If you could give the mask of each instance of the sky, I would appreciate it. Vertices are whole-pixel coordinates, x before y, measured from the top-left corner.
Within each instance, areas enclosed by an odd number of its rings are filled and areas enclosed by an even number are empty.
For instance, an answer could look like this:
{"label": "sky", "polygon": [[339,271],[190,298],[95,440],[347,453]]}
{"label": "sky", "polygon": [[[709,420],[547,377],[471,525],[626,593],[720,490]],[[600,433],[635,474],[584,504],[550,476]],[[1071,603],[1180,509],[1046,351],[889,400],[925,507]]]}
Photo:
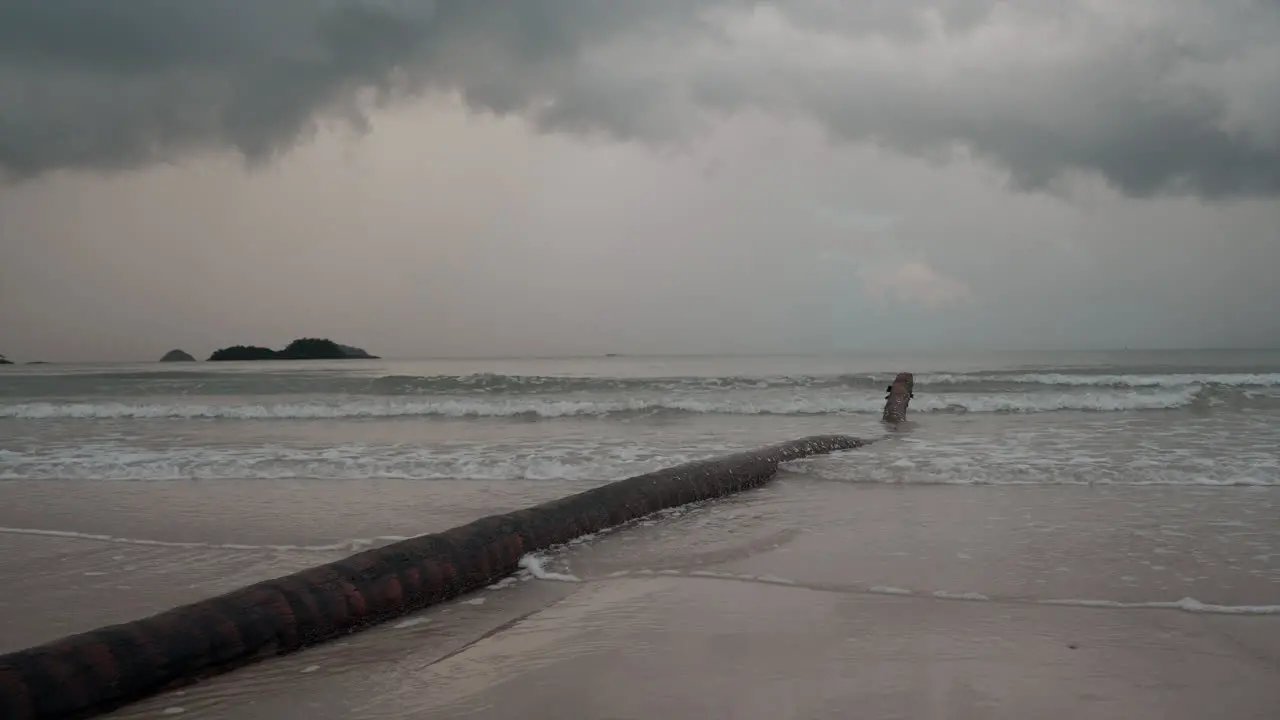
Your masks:
{"label": "sky", "polygon": [[1280,7],[1280,0],[776,0],[271,0],[3,0],[0,4],[0,352],[18,361],[150,360],[179,347],[200,357],[231,343],[281,347],[297,336],[324,336],[388,357],[697,353],[852,352],[898,350],[1280,346]]}

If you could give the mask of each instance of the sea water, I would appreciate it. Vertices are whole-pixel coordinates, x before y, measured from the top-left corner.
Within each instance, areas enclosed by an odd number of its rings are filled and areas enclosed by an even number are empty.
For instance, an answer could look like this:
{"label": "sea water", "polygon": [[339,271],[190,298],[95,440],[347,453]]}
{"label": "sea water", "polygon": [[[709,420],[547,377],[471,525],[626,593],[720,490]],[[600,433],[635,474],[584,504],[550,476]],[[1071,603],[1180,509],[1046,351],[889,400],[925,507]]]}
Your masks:
{"label": "sea water", "polygon": [[[747,493],[682,507],[525,557],[516,572],[479,591],[357,635],[141,702],[120,715],[259,718],[422,717],[846,717],[863,709],[884,717],[1075,716],[1083,698],[1119,717],[1270,717],[1278,698],[1271,677],[1280,634],[1280,352],[1189,351],[818,357],[670,357],[8,366],[0,369],[0,603],[0,651],[143,616],[380,545],[667,466],[816,433],[848,433],[876,441],[863,448],[786,463],[773,483]],[[915,396],[905,425],[888,429],[878,421],[887,383],[899,371],[915,372]]]}
{"label": "sea water", "polygon": [[917,374],[909,426],[873,458],[825,458],[797,463],[788,469],[850,483],[1061,484],[1267,486],[1280,484],[1280,351],[1183,351],[1179,352],[1035,353],[882,357],[634,357],[527,359],[6,366],[0,369],[0,479],[166,480],[181,479],[341,479],[353,481],[467,479],[564,484],[566,489],[612,480],[676,463],[814,433],[885,434],[878,420],[886,385],[898,370]]}

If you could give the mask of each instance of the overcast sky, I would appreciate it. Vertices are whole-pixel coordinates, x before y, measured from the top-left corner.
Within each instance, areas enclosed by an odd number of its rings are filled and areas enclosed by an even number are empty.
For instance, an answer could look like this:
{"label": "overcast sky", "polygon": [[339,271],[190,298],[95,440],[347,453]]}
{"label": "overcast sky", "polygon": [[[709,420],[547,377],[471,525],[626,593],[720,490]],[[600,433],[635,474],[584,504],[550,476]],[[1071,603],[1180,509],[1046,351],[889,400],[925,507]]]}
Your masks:
{"label": "overcast sky", "polygon": [[202,357],[228,343],[280,346],[297,336],[327,336],[387,356],[816,351],[879,349],[1278,346],[1280,335],[1280,0],[780,0],[768,4],[733,0],[0,0],[0,352],[18,360],[149,360],[176,346]]}

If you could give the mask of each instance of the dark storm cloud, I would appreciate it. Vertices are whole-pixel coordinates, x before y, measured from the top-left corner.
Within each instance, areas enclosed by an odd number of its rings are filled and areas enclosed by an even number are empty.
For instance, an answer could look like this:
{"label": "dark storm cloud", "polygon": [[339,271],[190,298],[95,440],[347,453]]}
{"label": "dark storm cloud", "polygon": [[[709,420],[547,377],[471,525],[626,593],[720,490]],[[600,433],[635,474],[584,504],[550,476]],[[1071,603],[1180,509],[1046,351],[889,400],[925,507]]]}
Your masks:
{"label": "dark storm cloud", "polygon": [[64,168],[102,171],[138,167],[208,149],[235,148],[252,160],[266,159],[306,138],[325,117],[364,124],[364,103],[432,89],[458,91],[472,108],[526,116],[541,130],[592,133],[664,143],[686,139],[707,113],[758,109],[811,116],[839,139],[877,142],[903,152],[941,157],[958,146],[1005,169],[1019,188],[1048,188],[1073,171],[1096,172],[1130,196],[1183,191],[1209,197],[1280,195],[1280,100],[1280,55],[1280,4],[1272,0],[1179,0],[996,2],[992,0],[882,1],[783,0],[763,6],[739,0],[367,0],[0,0],[0,172],[21,180]]}
{"label": "dark storm cloud", "polygon": [[320,110],[348,110],[354,89],[361,87],[387,88],[390,69],[405,60],[421,41],[426,19],[376,8],[315,0],[203,0],[196,2],[157,0],[13,0],[0,4],[0,166],[21,179],[59,168],[119,169],[136,167],[196,150],[232,146],[254,160],[288,147],[312,128]]}

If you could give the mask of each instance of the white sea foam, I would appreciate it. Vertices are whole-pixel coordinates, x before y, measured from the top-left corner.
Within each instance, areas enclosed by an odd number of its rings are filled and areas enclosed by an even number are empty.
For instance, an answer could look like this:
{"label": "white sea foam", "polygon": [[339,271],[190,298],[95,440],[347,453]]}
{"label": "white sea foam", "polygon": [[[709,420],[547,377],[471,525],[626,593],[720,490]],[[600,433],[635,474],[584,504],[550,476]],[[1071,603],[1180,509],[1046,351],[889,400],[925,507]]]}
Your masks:
{"label": "white sea foam", "polygon": [[944,599],[983,601],[990,600],[990,597],[984,594],[970,591],[964,592],[958,592],[939,590],[932,593],[933,597]]}
{"label": "white sea foam", "polygon": [[1105,600],[1075,599],[1055,599],[1038,601],[1037,604],[1120,609],[1176,609],[1196,613],[1242,615],[1269,615],[1280,614],[1280,605],[1225,605],[1204,603],[1188,596],[1176,601],[1125,602]]}
{"label": "white sea foam", "polygon": [[[842,390],[834,392],[693,393],[645,397],[571,399],[550,397],[360,397],[323,401],[231,404],[186,402],[25,402],[0,405],[0,418],[37,420],[60,419],[115,420],[184,419],[249,420],[426,417],[461,418],[530,416],[544,418],[583,417],[644,413],[676,412],[702,414],[777,415],[851,415],[880,413],[884,401],[878,393]],[[949,393],[921,395],[911,404],[911,412],[979,412],[1034,413],[1066,410],[1104,412],[1170,409],[1192,405],[1202,390],[1194,385],[1175,389],[1148,390],[1091,388],[1087,390],[1004,393]]]}
{"label": "white sea foam", "polygon": [[235,479],[282,479],[302,477],[322,480],[373,479],[432,480],[438,479],[603,481],[620,478],[743,448],[719,443],[662,446],[604,439],[575,441],[468,444],[430,447],[350,444],[313,448],[272,445],[240,447],[190,446],[146,447],[127,442],[100,441],[73,445],[48,445],[0,454],[0,480],[35,479],[130,480]]}
{"label": "white sea foam", "polygon": [[519,566],[529,572],[533,577],[543,580],[567,582],[581,582],[581,579],[571,574],[566,574],[547,571],[543,565],[544,560],[541,556],[534,554],[527,554],[519,559]]}
{"label": "white sea foam", "polygon": [[1250,418],[1187,420],[1150,426],[1100,419],[1096,421],[1018,426],[995,432],[987,424],[955,425],[944,434],[914,433],[892,442],[878,443],[858,452],[808,458],[786,463],[782,473],[838,482],[968,485],[1114,485],[1135,486],[1280,487],[1280,457],[1274,449],[1280,442],[1280,426],[1263,417]]}
{"label": "white sea foam", "polygon": [[[36,398],[139,395],[154,396],[196,394],[220,397],[263,395],[336,395],[368,394],[378,396],[532,396],[579,395],[583,393],[682,394],[711,391],[796,390],[882,387],[892,379],[893,373],[871,373],[727,375],[550,375],[490,373],[373,376],[357,372],[352,374],[293,370],[241,372],[158,371],[91,373],[67,372],[65,367],[54,374],[32,369],[8,374],[0,394]],[[1280,387],[1280,372],[1205,371],[1160,372],[1142,368],[1103,370],[1099,368],[1046,368],[1039,371],[917,372],[916,385],[961,387],[990,385],[1138,388],[1171,388],[1197,384],[1241,388]]]}
{"label": "white sea foam", "polygon": [[932,590],[917,590],[887,586],[872,586],[864,588],[840,588],[824,585],[812,585],[771,575],[764,576],[710,571],[696,571],[686,572],[667,570],[636,569],[611,573],[607,578],[618,578],[633,575],[666,575],[743,581],[763,584],[791,586],[809,589],[862,592],[870,594],[933,598],[939,600],[969,602],[999,602],[1020,604],[1117,609],[1174,609],[1194,613],[1244,615],[1269,615],[1280,614],[1280,605],[1228,605],[1207,603],[1188,597],[1173,601],[1147,601],[1129,602],[1101,599],[1041,599],[994,596],[974,591]]}
{"label": "white sea foam", "polygon": [[917,375],[916,380],[917,386],[936,385],[958,385],[978,383],[1008,383],[1058,386],[1153,388],[1170,388],[1194,385],[1219,385],[1229,387],[1280,387],[1280,373],[1179,373],[1157,374],[1084,374],[1062,373],[990,374],[959,374],[941,373]]}
{"label": "white sea foam", "polygon": [[[1180,422],[1154,435],[1109,421],[1023,427],[1015,432],[992,433],[984,426],[955,427],[943,435],[916,433],[862,450],[793,461],[783,466],[783,473],[850,482],[982,485],[1069,484],[1228,486],[1280,487],[1280,458],[1273,449],[1280,440],[1280,427],[1257,418],[1225,426]],[[446,444],[437,446],[346,444],[325,447],[243,446],[188,446],[148,447],[125,441],[102,441],[73,445],[44,445],[0,454],[0,480],[80,479],[84,480],[281,479],[294,478],[365,481],[383,479],[418,480],[549,481],[598,484],[754,446],[753,442],[704,441],[701,437],[672,436],[666,446],[622,438],[541,440]],[[1143,441],[1117,443],[1117,439],[1143,437]]]}
{"label": "white sea foam", "polygon": [[931,458],[924,460],[875,464],[851,459],[822,458],[792,462],[781,472],[785,476],[808,476],[832,481],[856,483],[933,485],[990,486],[1069,485],[1231,487],[1280,488],[1280,471],[1262,464],[1250,465],[1245,458],[1226,460],[1216,466],[1195,468],[1185,466],[1141,467],[1136,463],[1111,463],[1106,461],[1095,465],[1056,465],[1048,460],[1038,464],[995,461],[984,463],[990,456],[976,453],[972,458]]}

